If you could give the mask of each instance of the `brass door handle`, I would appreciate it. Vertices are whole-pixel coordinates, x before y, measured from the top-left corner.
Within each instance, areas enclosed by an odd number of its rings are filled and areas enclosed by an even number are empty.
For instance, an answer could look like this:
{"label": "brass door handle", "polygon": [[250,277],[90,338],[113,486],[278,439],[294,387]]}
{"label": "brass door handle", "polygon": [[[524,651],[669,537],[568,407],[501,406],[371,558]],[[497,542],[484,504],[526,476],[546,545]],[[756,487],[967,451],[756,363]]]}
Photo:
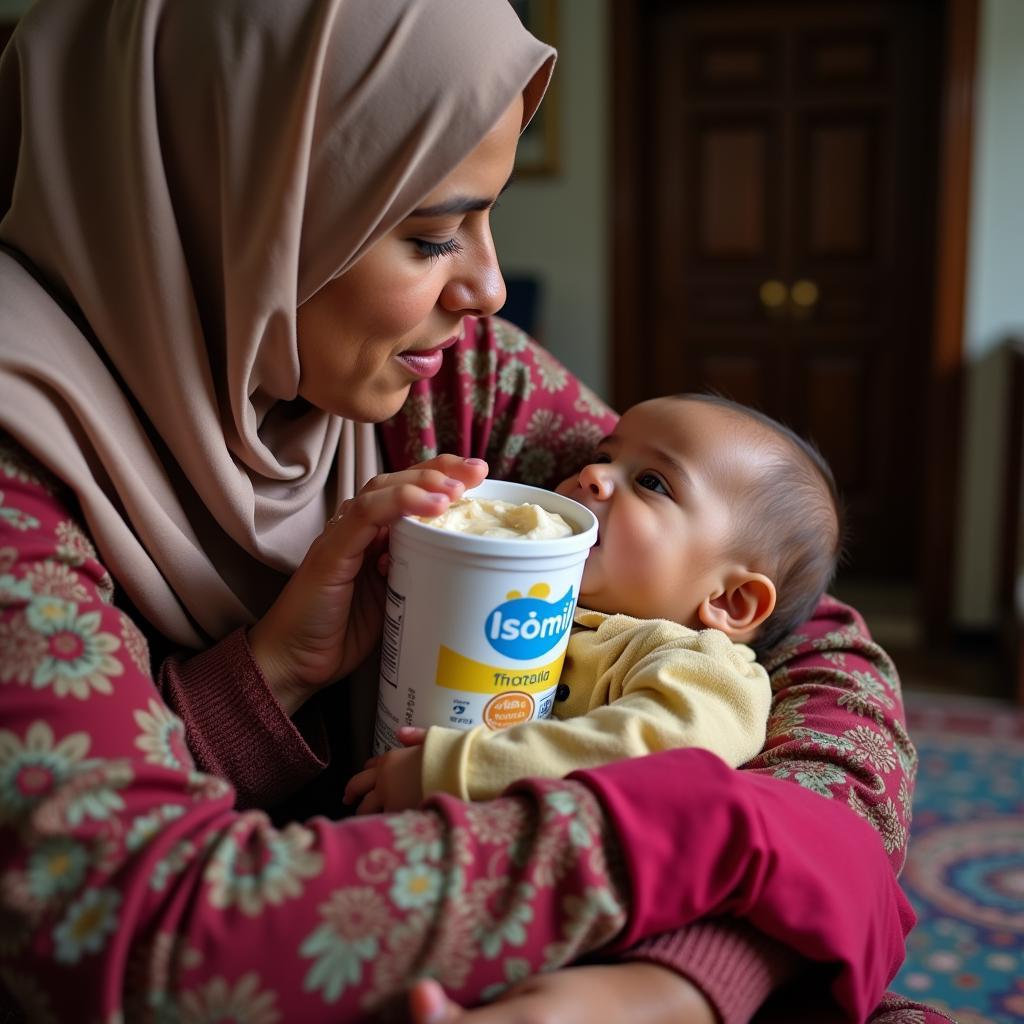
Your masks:
{"label": "brass door handle", "polygon": [[815,282],[807,279],[801,279],[794,283],[790,292],[791,301],[798,311],[802,310],[809,313],[817,304],[820,294],[818,286]]}
{"label": "brass door handle", "polygon": [[779,279],[768,279],[761,283],[759,290],[759,298],[764,311],[771,316],[776,317],[788,314],[797,319],[807,319],[812,315],[819,300],[820,292],[817,283],[808,279],[799,279],[789,287]]}
{"label": "brass door handle", "polygon": [[775,313],[782,311],[788,299],[788,290],[785,284],[779,280],[772,279],[762,282],[759,291],[760,300],[765,310]]}

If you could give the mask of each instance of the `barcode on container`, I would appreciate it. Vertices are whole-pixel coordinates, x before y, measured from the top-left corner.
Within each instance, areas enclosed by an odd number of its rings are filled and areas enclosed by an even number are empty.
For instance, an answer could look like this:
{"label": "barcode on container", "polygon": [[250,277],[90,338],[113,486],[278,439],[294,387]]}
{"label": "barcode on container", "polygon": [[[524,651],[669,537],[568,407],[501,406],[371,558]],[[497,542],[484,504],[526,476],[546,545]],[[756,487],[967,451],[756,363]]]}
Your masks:
{"label": "barcode on container", "polygon": [[388,586],[386,596],[381,663],[381,678],[397,689],[397,674],[405,601],[404,597]]}

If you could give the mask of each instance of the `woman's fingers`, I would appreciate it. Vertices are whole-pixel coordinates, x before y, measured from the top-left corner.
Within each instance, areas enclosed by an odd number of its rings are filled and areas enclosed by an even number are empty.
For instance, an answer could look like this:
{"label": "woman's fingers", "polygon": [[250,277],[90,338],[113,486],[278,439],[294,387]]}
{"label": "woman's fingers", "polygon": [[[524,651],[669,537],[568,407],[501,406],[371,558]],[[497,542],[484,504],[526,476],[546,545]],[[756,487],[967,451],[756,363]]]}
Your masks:
{"label": "woman's fingers", "polygon": [[465,1011],[447,997],[441,985],[433,979],[424,979],[416,983],[409,991],[410,1024],[455,1024],[465,1016]]}
{"label": "woman's fingers", "polygon": [[381,474],[373,478],[364,485],[362,492],[385,489],[404,483],[412,483],[425,489],[446,492],[454,488],[460,491],[477,485],[486,477],[488,470],[487,462],[477,459],[466,459],[454,455],[444,454],[398,472]]}
{"label": "woman's fingers", "polygon": [[401,483],[388,488],[364,492],[347,502],[342,513],[328,523],[323,536],[334,558],[365,552],[374,542],[380,530],[403,516],[410,515],[432,516],[442,513],[452,501],[452,494],[427,490],[410,483]]}
{"label": "woman's fingers", "polygon": [[368,481],[359,493],[364,494],[378,493],[406,485],[412,485],[428,491],[433,491],[446,494],[450,497],[460,495],[466,486],[457,476],[447,474],[437,469],[413,468],[389,474],[383,474]]}
{"label": "woman's fingers", "polygon": [[481,460],[442,455],[406,470],[378,476],[369,481],[355,498],[347,499],[327,523],[324,534],[334,558],[364,553],[385,528],[401,517],[411,515],[430,516],[439,515],[468,488],[475,487],[487,474],[487,464]]}

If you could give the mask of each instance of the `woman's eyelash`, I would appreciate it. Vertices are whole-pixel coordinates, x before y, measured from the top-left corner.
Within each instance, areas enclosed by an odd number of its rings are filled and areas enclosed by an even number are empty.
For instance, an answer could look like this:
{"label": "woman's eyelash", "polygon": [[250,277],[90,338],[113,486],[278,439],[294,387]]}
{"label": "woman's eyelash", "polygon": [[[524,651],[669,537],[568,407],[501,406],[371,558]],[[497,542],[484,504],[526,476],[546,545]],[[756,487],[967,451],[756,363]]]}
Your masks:
{"label": "woman's eyelash", "polygon": [[454,256],[462,252],[464,247],[454,238],[443,242],[438,243],[422,239],[411,239],[420,254],[431,259]]}

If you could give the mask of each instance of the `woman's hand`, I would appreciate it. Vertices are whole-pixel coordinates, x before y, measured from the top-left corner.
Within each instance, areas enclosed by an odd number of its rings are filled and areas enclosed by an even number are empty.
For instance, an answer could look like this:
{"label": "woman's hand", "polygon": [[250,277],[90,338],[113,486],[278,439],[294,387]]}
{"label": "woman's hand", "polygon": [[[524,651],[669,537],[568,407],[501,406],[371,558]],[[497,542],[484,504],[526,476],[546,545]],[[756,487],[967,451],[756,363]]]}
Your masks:
{"label": "woman's hand", "polygon": [[386,584],[380,561],[386,550],[387,526],[404,515],[438,515],[466,489],[477,486],[487,474],[487,464],[481,460],[442,455],[403,471],[379,476],[368,482],[356,497],[345,502],[327,525],[267,613],[249,631],[250,648],[276,698],[291,715],[316,691],[359,666],[380,640]]}
{"label": "woman's hand", "polygon": [[421,981],[410,992],[410,1022],[416,1024],[594,1024],[716,1024],[716,1013],[698,988],[687,979],[668,968],[652,963],[633,961],[616,964],[570,967],[530,978],[509,990],[493,1004],[466,1011],[450,1000],[436,981]]}

